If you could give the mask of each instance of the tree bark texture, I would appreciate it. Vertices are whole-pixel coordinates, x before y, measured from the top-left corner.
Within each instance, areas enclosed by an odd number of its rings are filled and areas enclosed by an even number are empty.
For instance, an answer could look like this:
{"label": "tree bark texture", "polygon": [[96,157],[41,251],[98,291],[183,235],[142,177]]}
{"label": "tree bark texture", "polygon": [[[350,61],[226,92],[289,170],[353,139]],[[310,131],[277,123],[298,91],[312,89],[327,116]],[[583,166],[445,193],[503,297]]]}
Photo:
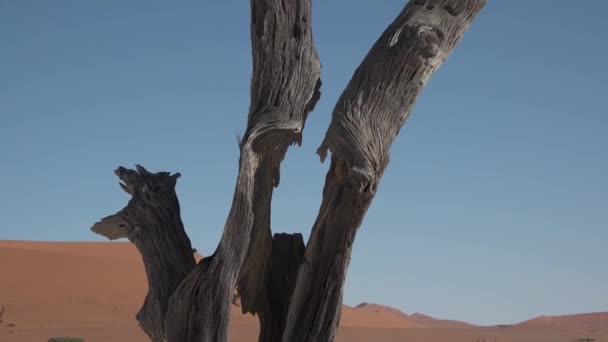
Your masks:
{"label": "tree bark texture", "polygon": [[175,186],[179,173],[172,175],[166,172],[152,173],[138,165],[135,171],[119,167],[115,172],[122,182],[121,187],[132,197],[127,206],[117,213],[103,219],[90,229],[110,239],[127,238],[135,244],[143,259],[148,282],[148,292],[142,307],[136,316],[142,328],[153,341],[164,341],[165,332],[164,323],[170,297],[178,286],[195,267],[195,261],[190,241],[185,231],[181,220],[179,203],[175,191]]}
{"label": "tree bark texture", "polygon": [[307,244],[304,260],[299,270],[296,286],[292,296],[283,342],[333,341],[340,317],[343,286],[356,233],[375,194],[381,177],[388,163],[390,147],[413,107],[415,100],[432,74],[452,51],[474,18],[485,4],[485,0],[414,0],[409,2],[392,24],[386,29],[357,69],[334,109],[330,126],[318,151],[323,162],[327,154],[327,150],[331,151],[331,163],[326,179],[321,207]]}

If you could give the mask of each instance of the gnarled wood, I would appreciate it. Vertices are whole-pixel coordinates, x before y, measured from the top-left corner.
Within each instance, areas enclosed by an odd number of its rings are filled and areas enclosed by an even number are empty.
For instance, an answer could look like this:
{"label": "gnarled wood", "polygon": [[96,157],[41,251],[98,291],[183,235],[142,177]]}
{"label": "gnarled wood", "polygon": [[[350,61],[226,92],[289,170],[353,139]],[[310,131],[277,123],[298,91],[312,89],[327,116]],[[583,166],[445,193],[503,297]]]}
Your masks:
{"label": "gnarled wood", "polygon": [[168,341],[178,342],[195,341],[226,342],[232,291],[238,283],[243,312],[257,313],[265,306],[269,259],[271,247],[270,230],[270,203],[273,187],[279,184],[279,167],[289,146],[294,143],[300,143],[302,132],[308,112],[312,110],[320,95],[320,65],[312,37],[310,0],[295,0],[286,3],[280,0],[251,0],[252,12],[251,34],[253,54],[253,78],[251,88],[251,102],[247,128],[240,146],[239,172],[231,209],[218,247],[212,256],[204,259],[182,283],[171,298],[166,323]]}
{"label": "gnarled wood", "polygon": [[175,191],[176,182],[180,174],[172,174],[165,172],[151,173],[138,164],[135,171],[120,167],[114,172],[122,180],[121,187],[132,196],[126,207],[114,215],[106,217],[92,227],[93,231],[110,239],[125,237],[135,244],[143,259],[148,282],[148,292],[142,307],[136,316],[142,328],[153,341],[165,341],[164,321],[170,297],[181,282],[196,265],[190,241],[184,230],[180,215],[180,207]]}
{"label": "gnarled wood", "polygon": [[332,152],[331,163],[326,179],[321,207],[306,248],[305,258],[299,270],[296,287],[292,296],[287,323],[283,338],[284,342],[332,341],[339,322],[343,285],[356,232],[375,194],[381,177],[388,163],[390,146],[409,114],[417,97],[431,75],[451,52],[466,30],[475,16],[485,4],[485,0],[412,0],[377,41],[354,74],[334,109],[331,123],[318,153],[324,160],[328,149]]}

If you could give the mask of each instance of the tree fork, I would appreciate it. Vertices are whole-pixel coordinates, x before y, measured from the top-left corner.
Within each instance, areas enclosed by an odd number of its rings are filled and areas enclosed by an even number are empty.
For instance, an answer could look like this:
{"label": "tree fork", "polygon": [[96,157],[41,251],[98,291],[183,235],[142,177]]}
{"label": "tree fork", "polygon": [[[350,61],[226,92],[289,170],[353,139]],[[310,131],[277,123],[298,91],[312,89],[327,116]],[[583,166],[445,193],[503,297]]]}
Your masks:
{"label": "tree fork", "polygon": [[379,38],[356,71],[337,103],[332,116],[332,121],[318,152],[323,162],[327,154],[327,150],[331,151],[331,164],[326,179],[321,207],[307,244],[305,256],[299,271],[296,286],[292,295],[286,327],[283,338],[283,342],[333,341],[339,321],[344,281],[356,233],[375,194],[381,178],[389,160],[389,150],[391,145],[414,105],[415,100],[430,77],[452,51],[474,18],[485,5],[485,0],[413,0],[408,3],[400,14]]}
{"label": "tree fork", "polygon": [[333,341],[339,320],[344,281],[356,232],[375,194],[381,177],[388,163],[390,146],[409,114],[416,98],[432,74],[451,52],[484,4],[486,0],[412,0],[374,45],[355,73],[334,109],[330,126],[318,151],[322,161],[331,150],[331,163],[326,179],[321,207],[306,248],[300,235],[279,234],[272,237],[270,227],[270,209],[273,187],[278,186],[280,165],[290,144],[300,143],[306,118],[320,97],[320,65],[312,39],[311,16],[311,0],[251,0],[251,33],[253,56],[253,75],[247,129],[240,143],[239,171],[231,209],[219,244],[214,254],[195,265],[192,248],[180,218],[175,186],[179,174],[151,173],[138,165],[136,170],[116,169],[122,188],[132,196],[127,207],[95,224],[92,230],[111,239],[126,237],[137,246],[145,265],[149,288],[144,304],[137,316],[141,326],[153,341],[226,341],[233,288],[238,287],[243,311],[258,314],[261,324],[259,341]]}

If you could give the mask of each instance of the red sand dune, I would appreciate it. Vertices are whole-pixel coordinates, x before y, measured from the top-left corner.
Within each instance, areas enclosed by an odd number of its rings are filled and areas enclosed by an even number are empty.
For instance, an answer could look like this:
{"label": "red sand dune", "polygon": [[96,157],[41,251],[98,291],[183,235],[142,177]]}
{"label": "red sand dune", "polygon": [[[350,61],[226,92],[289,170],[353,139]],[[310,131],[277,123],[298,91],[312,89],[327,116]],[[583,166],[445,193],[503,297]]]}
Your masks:
{"label": "red sand dune", "polygon": [[373,313],[383,313],[395,317],[406,318],[410,317],[407,314],[397,309],[384,305],[377,304],[364,302],[356,306],[355,309],[362,312]]}
{"label": "red sand dune", "polygon": [[[475,326],[468,323],[457,321],[437,319],[429,316],[418,313],[409,315],[397,309],[383,305],[371,303],[361,303],[354,308],[362,314],[370,315],[371,314],[379,319],[383,319],[386,323],[386,327],[419,328],[471,328]],[[346,306],[343,311],[347,309]]]}
{"label": "red sand dune", "polygon": [[409,318],[412,321],[426,326],[430,328],[471,328],[475,326],[472,324],[460,321],[439,319],[422,314],[418,313],[415,313],[409,316]]}
{"label": "red sand dune", "polygon": [[552,316],[543,316],[531,319],[512,326],[517,328],[534,329],[572,330],[608,331],[608,312],[599,312],[597,313],[590,313],[570,315]]}
{"label": "red sand dune", "polygon": [[[143,301],[147,287],[142,261],[134,246],[129,243],[83,242],[50,242],[0,241],[0,307],[4,306],[5,310],[0,323],[0,341],[44,341],[53,336],[83,336],[88,341],[148,341],[139,328],[134,317]],[[378,342],[407,340],[425,342],[440,341],[465,342],[483,338],[489,339],[493,336],[510,336],[505,341],[556,341],[556,337],[573,338],[581,335],[580,330],[595,337],[608,337],[608,313],[539,318],[506,328],[476,328],[462,322],[439,320],[419,314],[408,315],[398,310],[386,306],[365,303],[355,307],[344,306],[337,340],[343,342],[373,341]],[[241,315],[239,307],[233,306],[229,341],[257,341],[257,319],[250,315]],[[546,331],[556,328],[567,332],[556,335]]]}
{"label": "red sand dune", "polygon": [[380,305],[363,303],[354,308],[347,306],[343,307],[341,319],[341,326],[354,326],[365,327],[388,328],[425,328],[425,326],[411,321],[408,318],[405,314],[396,309]]}

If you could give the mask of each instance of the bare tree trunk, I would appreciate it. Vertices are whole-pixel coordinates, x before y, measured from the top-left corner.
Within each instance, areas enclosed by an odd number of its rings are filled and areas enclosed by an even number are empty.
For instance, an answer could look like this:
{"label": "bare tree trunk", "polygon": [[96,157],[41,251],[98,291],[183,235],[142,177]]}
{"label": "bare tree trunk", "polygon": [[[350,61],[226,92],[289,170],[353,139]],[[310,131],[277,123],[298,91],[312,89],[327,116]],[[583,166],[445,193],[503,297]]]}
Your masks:
{"label": "bare tree trunk", "polygon": [[121,187],[133,197],[124,209],[95,223],[92,230],[111,239],[126,237],[136,245],[144,260],[149,288],[144,304],[137,316],[143,330],[156,342],[226,341],[233,290],[238,287],[243,312],[258,314],[261,324],[259,341],[267,342],[332,341],[339,322],[343,285],[356,232],[375,194],[381,177],[388,163],[390,146],[409,114],[416,98],[431,75],[451,52],[484,4],[486,0],[412,0],[378,40],[357,70],[335,107],[330,127],[318,152],[323,162],[329,149],[332,153],[320,210],[306,248],[300,234],[270,234],[270,210],[273,188],[279,184],[279,168],[289,146],[300,142],[306,118],[320,97],[320,64],[312,39],[311,16],[311,0],[251,0],[252,17],[251,30],[253,57],[253,76],[247,129],[240,143],[239,171],[232,205],[221,240],[215,252],[195,265],[192,248],[181,221],[175,187],[179,174],[151,173],[138,165],[137,170],[117,169],[116,173],[122,181]]}
{"label": "bare tree trunk", "polygon": [[381,177],[388,163],[390,146],[409,114],[417,97],[432,74],[451,52],[469,26],[472,20],[485,4],[485,0],[414,0],[409,3],[395,20],[379,38],[353,76],[334,109],[332,121],[318,152],[323,162],[329,149],[332,154],[323,194],[323,201],[306,248],[305,258],[299,270],[296,287],[292,297],[283,342],[313,341],[333,341],[339,323],[343,286],[356,233],[375,194]]}

